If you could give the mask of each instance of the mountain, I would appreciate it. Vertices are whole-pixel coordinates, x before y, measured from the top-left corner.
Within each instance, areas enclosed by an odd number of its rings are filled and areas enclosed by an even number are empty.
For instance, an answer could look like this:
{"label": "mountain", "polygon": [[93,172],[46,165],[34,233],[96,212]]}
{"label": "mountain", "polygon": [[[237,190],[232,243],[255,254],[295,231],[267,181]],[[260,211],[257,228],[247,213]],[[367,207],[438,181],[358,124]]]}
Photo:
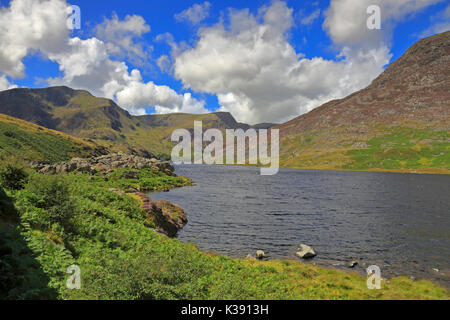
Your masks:
{"label": "mountain", "polygon": [[[60,131],[88,141],[103,145],[114,151],[123,151],[135,154],[148,155],[148,153],[169,155],[173,146],[170,138],[173,131],[178,128],[192,129],[195,121],[203,121],[203,128],[238,129],[236,128],[249,129],[249,125],[238,123],[229,112],[221,112],[201,115],[183,114],[132,116],[113,101],[108,99],[95,97],[85,90],[76,90],[63,86],[38,89],[19,88],[0,92],[0,112],[51,129]],[[259,126],[267,127],[274,126],[271,124],[263,124]]]}
{"label": "mountain", "polygon": [[109,151],[94,143],[85,141],[56,131],[15,118],[5,115],[0,114],[0,160],[5,159],[13,159],[11,160],[24,159],[29,161],[42,160],[53,162],[65,161],[77,156],[86,157],[93,155],[100,155],[105,154]]}
{"label": "mountain", "polygon": [[279,126],[281,139],[281,164],[287,167],[333,169],[421,171],[426,172],[450,172],[450,32],[450,31],[417,41],[405,54],[392,64],[366,88],[343,99],[331,101],[308,113]]}
{"label": "mountain", "polygon": [[417,41],[404,55],[394,62],[376,79],[367,87],[342,99],[331,101],[306,114],[281,125],[267,124],[251,126],[237,122],[230,113],[222,112],[197,115],[177,113],[178,114],[133,116],[109,99],[95,97],[86,91],[62,87],[39,89],[20,88],[0,92],[0,112],[15,117],[80,138],[85,142],[104,146],[113,151],[123,151],[134,154],[147,155],[151,153],[162,156],[169,155],[173,146],[170,138],[173,131],[178,128],[193,129],[194,121],[202,121],[204,129],[212,128],[247,129],[251,127],[258,129],[275,127],[281,130],[280,164],[285,167],[318,169],[381,170],[450,173],[450,31]]}

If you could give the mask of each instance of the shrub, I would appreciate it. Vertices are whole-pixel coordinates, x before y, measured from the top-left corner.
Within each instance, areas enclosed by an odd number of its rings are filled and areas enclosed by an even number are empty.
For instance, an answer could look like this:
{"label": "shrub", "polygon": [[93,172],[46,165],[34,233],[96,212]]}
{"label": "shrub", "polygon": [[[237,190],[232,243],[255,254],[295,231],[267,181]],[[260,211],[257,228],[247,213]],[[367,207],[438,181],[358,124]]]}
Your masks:
{"label": "shrub", "polygon": [[11,164],[7,164],[6,166],[0,169],[0,184],[5,188],[11,190],[19,190],[23,189],[27,182],[28,177],[28,173],[21,167],[16,166]]}
{"label": "shrub", "polygon": [[65,178],[58,176],[51,176],[39,174],[32,176],[27,186],[27,190],[35,196],[33,205],[38,208],[48,211],[48,218],[51,223],[58,223],[66,228],[71,225],[71,221],[74,211],[74,207],[73,202],[70,196],[69,185]]}

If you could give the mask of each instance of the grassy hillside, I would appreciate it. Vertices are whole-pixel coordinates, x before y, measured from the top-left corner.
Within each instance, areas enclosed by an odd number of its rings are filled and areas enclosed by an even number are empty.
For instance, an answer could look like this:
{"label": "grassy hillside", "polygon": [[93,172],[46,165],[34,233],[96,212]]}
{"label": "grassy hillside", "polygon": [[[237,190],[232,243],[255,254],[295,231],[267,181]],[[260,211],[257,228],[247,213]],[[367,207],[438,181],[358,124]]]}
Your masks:
{"label": "grassy hillside", "polygon": [[15,118],[0,114],[0,158],[15,157],[26,160],[42,160],[54,162],[64,161],[76,156],[86,157],[93,154],[97,154],[102,152],[96,144],[79,139],[60,132],[52,130]]}
{"label": "grassy hillside", "polygon": [[446,130],[433,130],[426,128],[372,124],[373,125],[355,126],[348,128],[335,128],[316,130],[308,133],[283,137],[281,148],[281,165],[287,167],[313,169],[371,170],[378,171],[418,172],[433,173],[450,173],[450,132]]}

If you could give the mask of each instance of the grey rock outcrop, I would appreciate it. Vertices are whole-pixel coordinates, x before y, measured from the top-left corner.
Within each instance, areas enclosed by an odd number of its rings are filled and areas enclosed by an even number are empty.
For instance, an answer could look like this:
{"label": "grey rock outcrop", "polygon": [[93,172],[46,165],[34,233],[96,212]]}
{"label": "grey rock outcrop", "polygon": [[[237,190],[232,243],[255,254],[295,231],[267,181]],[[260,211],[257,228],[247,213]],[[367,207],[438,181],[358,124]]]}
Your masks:
{"label": "grey rock outcrop", "polygon": [[120,153],[115,153],[97,157],[87,158],[89,159],[74,158],[67,162],[53,164],[46,162],[33,162],[31,167],[45,174],[52,174],[78,172],[90,173],[93,174],[100,171],[108,172],[117,169],[125,168],[136,169],[154,168],[169,175],[173,175],[174,169],[172,165],[168,162],[162,161],[156,158],[146,158],[139,156]]}

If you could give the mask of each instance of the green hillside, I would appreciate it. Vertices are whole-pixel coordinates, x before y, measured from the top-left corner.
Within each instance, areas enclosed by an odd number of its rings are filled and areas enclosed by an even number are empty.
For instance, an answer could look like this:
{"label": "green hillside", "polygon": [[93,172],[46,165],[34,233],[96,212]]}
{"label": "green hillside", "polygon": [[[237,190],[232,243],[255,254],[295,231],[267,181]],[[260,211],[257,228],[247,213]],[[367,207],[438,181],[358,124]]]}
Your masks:
{"label": "green hillside", "polygon": [[8,157],[18,158],[30,161],[35,160],[42,160],[54,162],[64,161],[74,157],[86,157],[92,155],[105,153],[105,150],[94,143],[81,140],[57,131],[47,129],[43,127],[15,118],[0,114],[0,158],[10,158]]}
{"label": "green hillside", "polygon": [[[120,151],[144,155],[149,152],[158,155],[170,155],[173,144],[170,140],[171,135],[174,130],[179,128],[192,129],[195,121],[202,121],[205,128],[235,129],[239,128],[248,129],[249,125],[238,123],[230,113],[224,112],[196,115],[179,113],[175,114],[161,115],[133,116],[109,99],[98,98],[83,90],[76,90],[66,87],[52,87],[41,89],[28,89],[24,88],[8,90],[0,92],[0,112],[45,127],[63,132],[79,138],[88,139],[113,151]],[[274,124],[263,124],[254,126],[258,128],[268,128]]]}
{"label": "green hillside", "polygon": [[362,126],[355,126],[351,128],[332,128],[316,130],[307,133],[282,137],[280,162],[283,167],[311,169],[332,169],[374,171],[418,172],[429,173],[450,173],[450,130],[434,130],[427,128],[400,126],[389,126],[376,124]]}

